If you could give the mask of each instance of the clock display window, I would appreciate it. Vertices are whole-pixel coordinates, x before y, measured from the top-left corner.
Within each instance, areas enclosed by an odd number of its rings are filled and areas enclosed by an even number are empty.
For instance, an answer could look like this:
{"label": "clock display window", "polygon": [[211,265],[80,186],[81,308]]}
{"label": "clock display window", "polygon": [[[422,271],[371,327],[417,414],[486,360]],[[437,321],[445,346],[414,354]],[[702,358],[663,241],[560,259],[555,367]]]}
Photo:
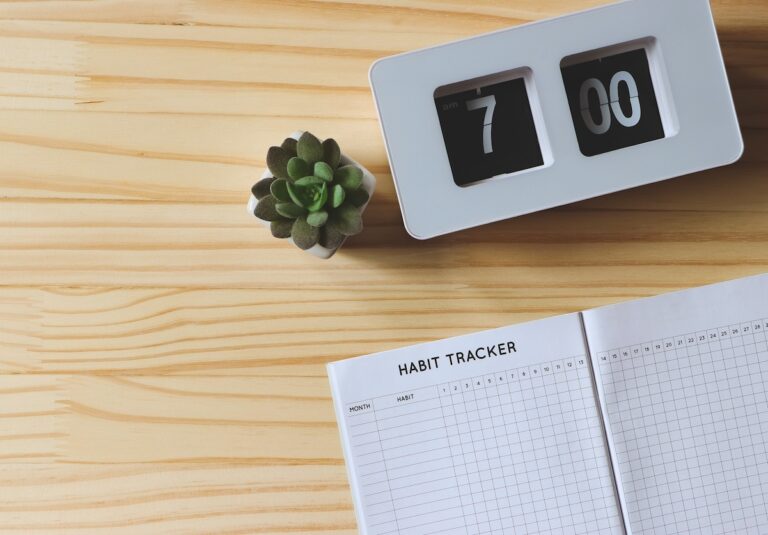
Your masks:
{"label": "clock display window", "polygon": [[590,53],[578,56],[591,59],[574,61],[566,58],[561,66],[562,75],[577,139],[582,153],[586,156],[593,156],[663,138],[665,133],[646,48],[641,47],[619,53],[606,52],[597,57]]}
{"label": "clock display window", "polygon": [[449,162],[455,183],[460,186],[466,186],[476,182],[501,175],[509,174],[544,165],[544,159],[525,78],[520,75],[511,79],[503,74],[441,87],[435,93],[435,103]]}

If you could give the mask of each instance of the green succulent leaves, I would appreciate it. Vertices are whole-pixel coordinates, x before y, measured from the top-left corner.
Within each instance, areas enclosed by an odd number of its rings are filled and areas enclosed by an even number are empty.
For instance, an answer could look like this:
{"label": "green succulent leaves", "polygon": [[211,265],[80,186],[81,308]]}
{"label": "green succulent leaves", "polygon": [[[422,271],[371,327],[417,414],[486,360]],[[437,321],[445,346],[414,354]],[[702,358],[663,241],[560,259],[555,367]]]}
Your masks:
{"label": "green succulent leaves", "polygon": [[270,186],[270,194],[274,197],[279,201],[286,202],[292,202],[287,188],[287,181],[284,179],[275,179]]}
{"label": "green succulent leaves", "polygon": [[258,201],[254,210],[256,217],[269,222],[272,235],[277,238],[291,238],[298,247],[305,250],[317,244],[329,249],[337,249],[346,238],[362,231],[361,209],[369,201],[369,193],[362,187],[364,175],[362,169],[355,165],[343,165],[340,147],[336,141],[329,138],[322,142],[309,132],[304,132],[298,141],[287,137],[280,146],[269,147],[266,164],[273,176],[261,180],[253,186],[252,192]]}
{"label": "green succulent leaves", "polygon": [[356,207],[361,208],[367,203],[370,198],[370,196],[366,190],[361,188],[353,191],[346,191],[346,200],[351,204]]}
{"label": "green succulent leaves", "polygon": [[339,166],[341,158],[341,151],[337,142],[333,139],[329,138],[322,143],[323,151],[323,161],[327,163],[332,169],[336,169]]}
{"label": "green succulent leaves", "polygon": [[254,210],[254,215],[260,219],[267,221],[274,221],[280,219],[280,215],[276,209],[276,200],[273,196],[269,195],[259,200]]}
{"label": "green succulent leaves", "polygon": [[325,225],[329,217],[328,212],[324,211],[311,212],[307,217],[307,221],[311,226],[316,227],[321,227]]}
{"label": "green succulent leaves", "polygon": [[275,208],[278,214],[289,219],[293,219],[307,215],[307,209],[301,206],[297,206],[297,205],[291,202],[286,202],[282,203],[276,203]]}
{"label": "green succulent leaves", "polygon": [[301,158],[297,157],[293,157],[288,161],[287,166],[287,172],[289,177],[294,180],[297,180],[303,177],[311,174],[311,167],[306,161]]}
{"label": "green succulent leaves", "polygon": [[319,211],[323,207],[327,200],[328,196],[328,188],[326,182],[319,178],[314,176],[308,176],[291,183],[287,184],[287,189],[291,199],[297,205],[311,212]]}
{"label": "green succulent leaves", "polygon": [[307,221],[306,218],[301,217],[296,219],[293,224],[291,235],[296,245],[302,250],[306,250],[314,246],[319,241],[319,228],[311,226]]}
{"label": "green succulent leaves", "polygon": [[320,161],[315,163],[314,168],[314,176],[318,177],[328,183],[332,182],[334,175],[334,171],[328,163]]}
{"label": "green succulent leaves", "polygon": [[331,206],[333,208],[337,208],[341,206],[344,201],[346,197],[346,193],[344,189],[339,183],[333,186],[330,198]]}
{"label": "green succulent leaves", "polygon": [[308,132],[304,132],[298,141],[297,146],[297,155],[311,165],[323,159],[323,146],[317,137]]}
{"label": "green succulent leaves", "polygon": [[344,204],[333,212],[333,217],[328,220],[328,226],[346,236],[351,236],[360,233],[363,227],[361,213],[358,208],[350,204]]}
{"label": "green succulent leaves", "polygon": [[268,195],[270,195],[271,185],[277,179],[273,177],[269,177],[261,180],[254,185],[251,190],[256,199],[260,200]]}
{"label": "green succulent leaves", "polygon": [[269,148],[267,156],[267,165],[271,173],[278,178],[288,178],[287,166],[290,156],[288,152],[280,147],[274,146]]}
{"label": "green succulent leaves", "polygon": [[275,238],[284,239],[291,237],[291,235],[293,224],[293,220],[289,219],[281,219],[270,222],[270,229],[272,234]]}
{"label": "green succulent leaves", "polygon": [[328,249],[335,249],[341,246],[347,236],[330,227],[328,224],[320,229],[320,234],[318,243],[322,246]]}
{"label": "green succulent leaves", "polygon": [[297,140],[290,138],[286,138],[281,145],[281,148],[287,152],[291,157],[295,157],[297,154]]}
{"label": "green succulent leaves", "polygon": [[347,165],[337,169],[334,174],[334,181],[342,186],[345,190],[355,190],[359,188],[362,183],[363,175],[362,171],[359,167],[352,165]]}

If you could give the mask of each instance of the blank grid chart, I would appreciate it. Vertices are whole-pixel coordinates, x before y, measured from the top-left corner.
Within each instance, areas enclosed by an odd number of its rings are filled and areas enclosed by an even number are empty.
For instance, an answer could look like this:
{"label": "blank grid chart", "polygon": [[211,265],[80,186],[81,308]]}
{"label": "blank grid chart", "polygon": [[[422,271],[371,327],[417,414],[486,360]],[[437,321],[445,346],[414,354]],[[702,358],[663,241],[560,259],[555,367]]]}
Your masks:
{"label": "blank grid chart", "polygon": [[765,446],[768,441],[768,349],[766,335],[768,320],[756,320],[740,324],[723,326],[600,353],[598,359],[606,406],[633,533],[761,533],[768,524],[768,453]]}
{"label": "blank grid chart", "polygon": [[470,535],[528,533],[605,534],[624,533],[593,390],[590,366],[584,355],[572,358],[484,375],[347,405],[347,416],[355,470],[361,483],[365,521],[372,535],[427,535]]}
{"label": "blank grid chart", "polygon": [[[456,477],[450,457],[450,451],[441,402],[437,386],[375,399],[372,403],[375,429],[364,428],[365,435],[352,436],[363,486],[366,510],[371,527],[380,535],[391,533],[463,533],[462,509],[456,489]],[[357,454],[356,438],[364,438],[374,449]]]}

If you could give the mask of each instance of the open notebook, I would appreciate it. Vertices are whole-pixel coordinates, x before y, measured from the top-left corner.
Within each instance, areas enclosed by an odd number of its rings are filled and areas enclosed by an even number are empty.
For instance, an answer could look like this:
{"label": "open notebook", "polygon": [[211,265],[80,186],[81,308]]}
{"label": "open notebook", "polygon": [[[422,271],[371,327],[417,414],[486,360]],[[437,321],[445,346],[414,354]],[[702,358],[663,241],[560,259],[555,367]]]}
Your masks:
{"label": "open notebook", "polygon": [[328,370],[360,532],[366,535],[568,533],[590,534],[729,533],[768,533],[768,274],[755,277],[464,336],[329,364]]}

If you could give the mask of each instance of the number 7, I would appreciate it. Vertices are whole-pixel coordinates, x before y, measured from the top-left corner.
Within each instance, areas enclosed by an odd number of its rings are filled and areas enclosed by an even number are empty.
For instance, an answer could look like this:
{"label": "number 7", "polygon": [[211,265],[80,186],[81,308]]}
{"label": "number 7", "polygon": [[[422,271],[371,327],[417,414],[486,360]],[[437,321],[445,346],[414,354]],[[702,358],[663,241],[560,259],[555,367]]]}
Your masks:
{"label": "number 7", "polygon": [[466,103],[469,111],[485,108],[484,124],[483,129],[483,143],[484,153],[487,154],[493,152],[492,139],[492,130],[493,116],[496,104],[495,95],[490,95],[471,100]]}

